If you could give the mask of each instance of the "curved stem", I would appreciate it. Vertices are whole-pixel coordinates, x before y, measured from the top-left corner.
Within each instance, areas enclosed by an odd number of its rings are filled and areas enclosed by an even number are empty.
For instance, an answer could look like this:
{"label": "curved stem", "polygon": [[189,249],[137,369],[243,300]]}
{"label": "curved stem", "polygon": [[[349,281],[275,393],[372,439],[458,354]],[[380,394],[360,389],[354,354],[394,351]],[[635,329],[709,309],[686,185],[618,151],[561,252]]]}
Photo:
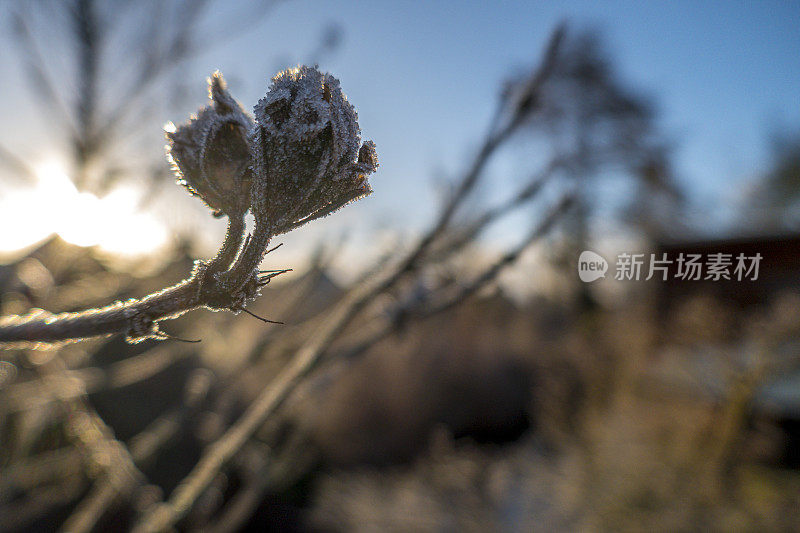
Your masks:
{"label": "curved stem", "polygon": [[[220,308],[220,302],[233,302],[235,298],[231,291],[214,276],[227,270],[236,257],[243,239],[244,227],[244,216],[236,216],[229,219],[226,237],[217,255],[209,263],[199,265],[190,277],[175,285],[137,300],[115,303],[105,307],[74,313],[65,313],[54,315],[44,312],[37,316],[0,319],[0,346],[5,344],[22,345],[78,340],[92,337],[123,333],[132,341],[142,340],[157,332],[157,321],[175,318],[187,312],[214,302],[213,307]],[[263,238],[252,237],[241,255],[259,261],[269,240],[268,235],[265,243]],[[259,245],[263,246],[260,252],[252,249]],[[240,266],[241,258],[235,264]]]}
{"label": "curved stem", "polygon": [[265,254],[273,233],[270,226],[260,217],[256,216],[253,232],[249,235],[244,248],[230,268],[219,275],[221,284],[233,291],[238,291],[251,279]]}
{"label": "curved stem", "polygon": [[119,333],[123,333],[132,338],[139,336],[144,337],[152,328],[153,323],[165,318],[173,318],[202,305],[198,298],[199,280],[195,278],[190,278],[173,286],[139,300],[115,303],[105,307],[74,313],[65,313],[54,315],[47,313],[31,319],[15,317],[0,324],[0,345],[7,343],[47,343],[82,339]]}
{"label": "curved stem", "polygon": [[244,214],[239,214],[228,217],[228,224],[224,241],[218,253],[208,264],[208,268],[216,272],[223,271],[229,267],[236,257],[243,241],[245,226]]}

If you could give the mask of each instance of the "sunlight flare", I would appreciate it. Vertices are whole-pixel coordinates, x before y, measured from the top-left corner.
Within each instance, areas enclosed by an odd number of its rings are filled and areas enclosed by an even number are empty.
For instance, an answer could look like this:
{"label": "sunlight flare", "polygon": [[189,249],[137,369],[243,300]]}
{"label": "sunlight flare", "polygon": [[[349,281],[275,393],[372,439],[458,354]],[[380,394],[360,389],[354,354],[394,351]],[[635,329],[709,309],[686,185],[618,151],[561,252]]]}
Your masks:
{"label": "sunlight flare", "polygon": [[0,233],[0,250],[9,252],[28,247],[56,233],[66,241],[79,246],[96,246],[107,252],[128,256],[144,255],[153,252],[165,244],[168,236],[166,230],[151,214],[141,211],[138,206],[141,194],[131,186],[120,186],[102,198],[87,192],[80,192],[58,164],[48,163],[37,168],[37,182],[34,187],[15,190],[8,193],[0,200],[0,223],[4,228],[14,228]]}

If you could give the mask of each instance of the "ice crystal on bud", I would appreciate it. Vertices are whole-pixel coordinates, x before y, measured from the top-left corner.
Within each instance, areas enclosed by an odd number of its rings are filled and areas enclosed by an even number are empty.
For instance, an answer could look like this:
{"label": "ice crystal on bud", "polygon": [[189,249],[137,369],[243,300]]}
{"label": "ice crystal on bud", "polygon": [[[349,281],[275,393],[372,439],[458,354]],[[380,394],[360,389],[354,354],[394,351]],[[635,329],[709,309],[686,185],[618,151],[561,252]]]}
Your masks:
{"label": "ice crystal on bud", "polygon": [[252,157],[248,138],[253,122],[227,90],[221,74],[217,70],[209,80],[209,94],[211,105],[204,107],[188,123],[178,126],[175,131],[166,133],[170,142],[168,157],[172,163],[181,183],[193,194],[199,196],[219,215],[240,216],[248,209],[252,177],[251,165]]}
{"label": "ice crystal on bud", "polygon": [[374,143],[367,141],[362,146],[356,111],[344,95],[336,78],[315,68],[303,66],[282,72],[274,77],[268,93],[255,107],[256,124],[251,138],[254,155],[251,209],[256,217],[269,228],[273,235],[283,233],[317,218],[327,215],[352,201],[372,192],[366,177],[377,169],[378,161]]}

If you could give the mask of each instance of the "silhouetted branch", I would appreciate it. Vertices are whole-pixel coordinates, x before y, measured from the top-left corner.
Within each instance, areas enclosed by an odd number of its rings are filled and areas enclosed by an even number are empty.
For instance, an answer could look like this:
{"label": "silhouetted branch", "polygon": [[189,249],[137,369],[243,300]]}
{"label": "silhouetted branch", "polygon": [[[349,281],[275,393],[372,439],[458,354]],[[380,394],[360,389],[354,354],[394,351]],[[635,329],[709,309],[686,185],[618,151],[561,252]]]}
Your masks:
{"label": "silhouetted branch", "polygon": [[350,359],[361,354],[397,330],[400,324],[412,319],[421,320],[440,313],[459,305],[493,281],[506,268],[511,265],[534,243],[546,235],[554,225],[572,205],[573,200],[572,195],[564,198],[546,214],[540,222],[534,226],[524,239],[476,277],[473,281],[460,287],[448,294],[437,295],[435,291],[431,298],[420,301],[410,301],[398,308],[378,326],[373,326],[373,331],[360,341],[339,353],[339,357]]}
{"label": "silhouetted branch", "polygon": [[[12,22],[15,33],[18,38],[17,42],[25,57],[29,75],[34,89],[40,93],[42,102],[55,113],[56,119],[61,121],[70,134],[74,135],[77,131],[75,122],[56,84],[51,78],[47,70],[44,58],[34,38],[25,16],[20,10],[14,10],[12,14]],[[48,122],[53,120],[54,116],[47,116]]]}
{"label": "silhouetted branch", "polygon": [[473,220],[467,223],[465,228],[452,231],[452,236],[448,235],[443,238],[444,243],[432,253],[431,260],[442,260],[461,250],[467,245],[473,242],[488,226],[536,197],[551,178],[560,170],[568,165],[567,158],[555,158],[541,170],[535,173],[520,190],[507,200],[478,214]]}
{"label": "silhouetted branch", "polygon": [[[121,333],[134,343],[149,338],[158,332],[159,320],[173,319],[189,311],[203,307],[217,308],[234,305],[241,298],[238,293],[242,290],[242,285],[230,287],[223,286],[216,276],[224,271],[224,261],[230,257],[236,243],[241,241],[242,235],[238,233],[243,223],[233,221],[229,226],[229,232],[219,253],[208,263],[198,263],[190,277],[175,285],[141,299],[115,303],[103,308],[75,313],[64,313],[57,315],[41,312],[24,317],[10,317],[0,321],[0,344],[35,345]],[[249,267],[251,272],[256,268],[261,259],[260,255],[250,254],[251,264],[239,265],[240,270]]]}
{"label": "silhouetted branch", "polygon": [[552,70],[561,37],[561,29],[555,33],[541,66],[532,78],[535,82],[526,88],[531,102],[510,109],[508,121],[492,130],[484,141],[451,197],[439,213],[435,221],[414,249],[387,275],[375,282],[366,284],[345,297],[343,302],[334,309],[298,351],[290,362],[230,429],[219,439],[211,445],[201,459],[166,502],[157,505],[146,513],[135,527],[135,531],[161,531],[169,528],[188,513],[194,503],[213,480],[219,471],[238,451],[256,430],[280,406],[297,384],[314,369],[326,351],[358,314],[379,295],[392,287],[409,272],[414,270],[428,248],[446,229],[457,209],[475,186],[489,160],[499,147],[517,131],[528,115],[536,106],[536,91]]}

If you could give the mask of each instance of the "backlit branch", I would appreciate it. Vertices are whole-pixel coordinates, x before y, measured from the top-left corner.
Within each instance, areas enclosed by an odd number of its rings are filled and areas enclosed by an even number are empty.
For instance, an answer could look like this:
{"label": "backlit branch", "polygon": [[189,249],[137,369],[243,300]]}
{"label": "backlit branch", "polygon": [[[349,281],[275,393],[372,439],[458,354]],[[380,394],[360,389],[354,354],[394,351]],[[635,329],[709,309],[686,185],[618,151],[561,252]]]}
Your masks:
{"label": "backlit branch", "polygon": [[515,99],[504,98],[490,131],[452,195],[428,230],[413,249],[387,273],[375,280],[366,282],[345,297],[343,301],[328,313],[322,323],[295,353],[294,357],[274,380],[249,407],[236,423],[208,448],[205,454],[189,474],[178,486],[167,501],[154,506],[142,517],[134,530],[140,532],[161,531],[169,529],[188,513],[197,500],[213,481],[222,468],[234,457],[251,436],[283,403],[296,386],[316,367],[332,344],[364,309],[379,296],[392,288],[409,273],[417,269],[421,260],[434,242],[444,233],[457,210],[477,184],[492,156],[522,125],[532,112],[538,108],[538,90],[551,74],[564,32],[560,29],[554,33],[542,63]]}
{"label": "backlit branch", "polygon": [[[371,192],[366,177],[377,169],[377,157],[373,142],[362,143],[355,111],[342,92],[337,79],[314,68],[302,67],[276,75],[269,93],[255,106],[255,119],[251,118],[228,92],[221,75],[217,72],[210,78],[210,105],[200,110],[196,117],[167,134],[171,147],[169,155],[182,184],[193,194],[199,196],[216,214],[228,216],[228,233],[217,255],[209,262],[197,262],[190,276],[182,282],[145,297],[77,313],[52,314],[37,310],[24,317],[16,316],[0,319],[0,345],[37,347],[45,344],[120,333],[130,342],[170,337],[158,329],[159,323],[202,307],[214,310],[242,311],[266,283],[287,270],[260,272],[258,268],[272,237],[328,214]],[[249,209],[254,213],[255,227],[243,244],[244,214]]]}

